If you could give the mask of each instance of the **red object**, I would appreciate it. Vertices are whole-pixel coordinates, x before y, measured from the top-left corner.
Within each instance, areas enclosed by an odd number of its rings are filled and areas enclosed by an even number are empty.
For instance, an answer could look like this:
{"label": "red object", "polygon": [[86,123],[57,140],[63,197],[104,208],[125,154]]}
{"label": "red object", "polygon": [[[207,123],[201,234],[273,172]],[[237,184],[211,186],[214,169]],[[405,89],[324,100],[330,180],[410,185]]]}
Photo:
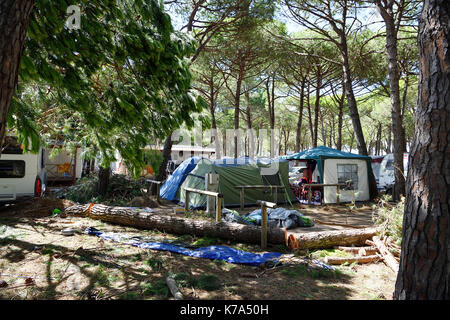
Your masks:
{"label": "red object", "polygon": [[29,286],[34,284],[34,280],[31,278],[26,278],[25,281],[25,285]]}
{"label": "red object", "polygon": [[41,197],[42,192],[42,188],[41,181],[38,177],[35,184],[35,196],[37,197]]}

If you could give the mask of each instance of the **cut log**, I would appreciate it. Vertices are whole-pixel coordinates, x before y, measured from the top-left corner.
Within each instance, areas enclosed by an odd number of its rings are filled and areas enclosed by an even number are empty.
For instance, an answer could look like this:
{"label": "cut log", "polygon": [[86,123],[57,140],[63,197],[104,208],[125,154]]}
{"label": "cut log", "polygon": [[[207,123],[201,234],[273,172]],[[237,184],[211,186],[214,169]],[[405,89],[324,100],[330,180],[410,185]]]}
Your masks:
{"label": "cut log", "polygon": [[325,263],[327,264],[336,265],[340,265],[345,263],[349,263],[350,264],[355,262],[359,264],[362,264],[376,262],[382,260],[382,258],[378,255],[371,255],[369,256],[364,256],[344,257],[326,257],[325,259]]}
{"label": "cut log", "polygon": [[315,218],[315,219],[312,220],[316,223],[325,225],[340,226],[347,228],[362,229],[367,228],[363,226],[359,226],[353,225],[340,223],[330,222],[320,220]]}
{"label": "cut log", "polygon": [[375,228],[366,228],[364,229],[348,229],[328,231],[308,232],[291,234],[288,239],[289,241],[289,248],[300,250],[309,249],[323,249],[332,248],[338,246],[349,246],[351,245],[360,246],[364,244],[366,240],[375,236],[377,232]]}
{"label": "cut log", "polygon": [[176,300],[183,300],[183,296],[179,290],[174,279],[171,277],[167,277],[166,279],[166,283],[169,288],[170,291]]}
{"label": "cut log", "polygon": [[[207,220],[198,220],[153,212],[147,212],[135,208],[123,207],[115,207],[98,204],[88,205],[75,205],[65,209],[65,213],[69,215],[83,216],[107,222],[144,229],[154,229],[168,233],[179,234],[189,234],[204,237],[214,237],[248,243],[260,244],[261,240],[261,228],[258,226],[253,226],[235,223],[209,221]],[[268,243],[277,244],[285,244],[285,233],[283,229],[277,228],[269,228],[267,235]]]}
{"label": "cut log", "polygon": [[396,273],[397,273],[399,268],[399,264],[392,253],[389,251],[383,242],[378,236],[373,236],[373,241],[375,245],[378,249],[383,258],[384,261],[386,265],[390,268]]}
{"label": "cut log", "polygon": [[[261,241],[261,227],[234,223],[209,221],[207,220],[198,220],[152,212],[147,212],[135,208],[123,207],[114,207],[98,204],[75,205],[65,209],[65,214],[77,216],[85,216],[90,218],[112,223],[144,229],[154,229],[169,233],[178,234],[188,234],[200,236],[214,237],[241,242],[259,244]],[[268,243],[275,244],[285,244],[294,249],[324,249],[339,246],[363,245],[366,240],[371,238],[376,235],[376,228],[354,229],[349,229],[314,232],[306,231],[302,233],[297,233],[285,234],[285,230],[275,227],[268,229],[267,238]]]}
{"label": "cut log", "polygon": [[340,246],[336,248],[339,250],[340,250],[356,254],[363,256],[368,255],[372,255],[377,253],[378,249],[375,247],[346,247]]}

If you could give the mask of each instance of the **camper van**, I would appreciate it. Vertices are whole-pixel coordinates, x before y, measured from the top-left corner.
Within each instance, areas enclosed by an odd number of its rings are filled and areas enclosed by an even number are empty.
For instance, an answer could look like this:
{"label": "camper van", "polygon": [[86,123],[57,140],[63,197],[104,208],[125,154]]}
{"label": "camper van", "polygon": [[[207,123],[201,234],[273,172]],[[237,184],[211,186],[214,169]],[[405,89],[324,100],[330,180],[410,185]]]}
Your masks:
{"label": "camper van", "polygon": [[38,154],[25,153],[21,147],[14,146],[5,148],[0,156],[0,205],[8,202],[12,202],[27,197],[41,197],[44,193],[46,189],[47,177],[44,160],[44,150],[42,147]]}
{"label": "camper van", "polygon": [[[395,168],[394,167],[394,154],[387,154],[383,159],[380,165],[379,172],[379,182],[378,187],[379,189],[389,191],[393,186],[395,181],[394,172]],[[404,153],[403,157],[404,174],[406,178],[408,166],[408,159],[409,153]]]}

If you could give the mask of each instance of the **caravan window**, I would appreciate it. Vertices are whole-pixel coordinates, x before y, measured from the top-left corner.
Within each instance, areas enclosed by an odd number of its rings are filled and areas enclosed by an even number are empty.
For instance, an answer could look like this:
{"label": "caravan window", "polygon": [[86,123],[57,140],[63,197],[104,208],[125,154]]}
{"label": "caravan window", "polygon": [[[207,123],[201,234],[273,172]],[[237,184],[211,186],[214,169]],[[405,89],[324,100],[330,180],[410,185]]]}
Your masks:
{"label": "caravan window", "polygon": [[350,187],[345,187],[345,189],[354,190],[356,190],[358,185],[358,165],[354,164],[337,164],[338,183],[341,184],[348,184],[349,186]]}
{"label": "caravan window", "polygon": [[23,178],[25,175],[25,161],[21,160],[0,160],[0,178]]}

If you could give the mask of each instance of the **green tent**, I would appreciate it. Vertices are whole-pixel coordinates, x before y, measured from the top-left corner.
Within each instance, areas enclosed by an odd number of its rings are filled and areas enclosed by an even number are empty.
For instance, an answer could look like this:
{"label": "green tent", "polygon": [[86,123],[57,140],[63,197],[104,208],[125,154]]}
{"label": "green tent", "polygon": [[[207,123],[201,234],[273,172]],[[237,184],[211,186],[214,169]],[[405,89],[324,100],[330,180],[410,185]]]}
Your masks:
{"label": "green tent", "polygon": [[[187,173],[183,182],[179,185],[173,200],[177,201],[184,204],[185,200],[185,195],[184,188],[191,188],[205,190],[205,174],[210,173],[215,173],[219,175],[219,179],[218,192],[223,193],[223,205],[227,207],[240,206],[240,190],[235,186],[246,185],[267,185],[269,186],[280,185],[286,188],[278,188],[277,199],[277,203],[288,203],[296,201],[296,198],[289,186],[288,174],[289,166],[287,161],[281,160],[263,162],[254,160],[247,158],[214,160],[203,158],[198,161],[193,169]],[[255,205],[257,200],[274,201],[275,188],[270,188],[266,189],[245,190],[245,205]],[[206,207],[207,196],[195,193],[191,193],[189,197],[189,207],[196,208],[201,208]],[[173,173],[178,175],[181,173]],[[170,182],[170,178],[166,183]]]}

